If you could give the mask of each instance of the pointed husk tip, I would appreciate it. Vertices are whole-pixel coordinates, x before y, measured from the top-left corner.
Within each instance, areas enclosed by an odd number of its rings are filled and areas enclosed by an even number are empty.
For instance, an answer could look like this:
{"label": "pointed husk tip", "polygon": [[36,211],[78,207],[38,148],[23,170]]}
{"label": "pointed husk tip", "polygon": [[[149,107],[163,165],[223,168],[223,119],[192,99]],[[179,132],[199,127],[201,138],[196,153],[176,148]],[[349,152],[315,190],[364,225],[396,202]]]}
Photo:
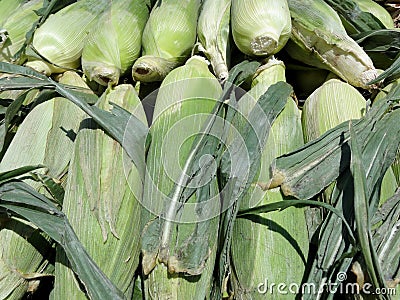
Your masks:
{"label": "pointed husk tip", "polygon": [[85,67],[84,73],[88,76],[89,80],[93,80],[101,85],[106,86],[111,85],[113,86],[118,84],[121,73],[121,71],[119,68],[112,66],[102,66],[99,65],[95,66],[90,66],[86,68]]}
{"label": "pointed husk tip", "polygon": [[132,68],[132,75],[133,79],[137,81],[148,82],[162,81],[170,71],[179,65],[178,63],[164,58],[148,55],[146,55],[139,58],[135,63]]}

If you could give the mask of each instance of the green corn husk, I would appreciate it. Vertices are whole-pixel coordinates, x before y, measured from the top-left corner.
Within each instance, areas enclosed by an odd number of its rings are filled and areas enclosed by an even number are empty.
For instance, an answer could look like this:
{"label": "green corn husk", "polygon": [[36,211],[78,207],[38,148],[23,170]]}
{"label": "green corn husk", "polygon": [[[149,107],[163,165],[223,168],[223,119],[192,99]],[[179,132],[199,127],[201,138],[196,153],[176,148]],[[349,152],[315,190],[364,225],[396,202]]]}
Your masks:
{"label": "green corn husk", "polygon": [[[308,253],[308,234],[304,209],[291,208],[284,211],[265,214],[258,214],[248,218],[237,218],[234,226],[231,249],[232,257],[232,273],[233,292],[237,299],[294,299],[295,295],[290,295],[262,293],[271,283],[295,283],[300,285],[305,268],[305,263]],[[241,210],[257,205],[262,205],[285,199],[278,188],[266,191],[267,183],[269,179],[269,166],[274,158],[300,147],[303,143],[301,123],[301,113],[293,99],[289,98],[285,107],[272,125],[271,131],[262,154],[262,164],[258,179],[252,186],[241,203]],[[285,68],[282,62],[272,59],[258,70],[257,75],[253,81],[252,88],[248,94],[257,99],[267,90],[269,86],[279,81],[285,81]],[[239,100],[239,111],[247,115],[255,103],[249,97]],[[246,98],[246,102],[241,101]]]}
{"label": "green corn husk", "polygon": [[263,1],[253,0],[249,1],[239,0],[232,0],[231,18],[232,32],[235,43],[240,50],[247,55],[256,56],[268,56],[276,53],[281,50],[288,40],[291,34],[291,25],[290,14],[287,1],[277,0]]}
{"label": "green corn husk", "polygon": [[110,6],[98,19],[95,26],[92,28],[82,52],[82,67],[84,72],[90,80],[94,80],[100,84],[107,86],[108,84],[115,85],[118,83],[120,76],[125,74],[132,66],[134,62],[139,56],[141,49],[141,42],[143,30],[149,15],[149,0],[118,0],[112,2]]}
{"label": "green corn husk", "polygon": [[[63,209],[82,244],[95,262],[115,285],[130,299],[133,292],[134,275],[139,263],[140,217],[140,205],[139,201],[142,193],[143,179],[136,167],[131,161],[127,160],[121,145],[96,126],[92,120],[88,119],[82,123],[76,139],[74,154],[68,172],[68,179]],[[97,104],[100,108],[108,111],[111,107],[110,103],[114,103],[131,112],[145,124],[147,120],[143,109],[134,87],[125,83],[105,92]],[[52,299],[61,299],[67,295],[72,299],[86,299],[85,293],[81,290],[63,253],[60,248],[56,257],[55,287],[51,295]]]}
{"label": "green corn husk", "polygon": [[327,81],[310,95],[305,102],[303,107],[302,120],[304,136],[304,139],[306,143],[317,138],[330,129],[345,121],[352,119],[360,119],[365,113],[367,104],[363,96],[353,87],[346,83],[336,79],[332,79]]}
{"label": "green corn husk", "polygon": [[36,30],[33,39],[33,47],[39,54],[47,60],[47,61],[32,55],[26,65],[48,76],[54,73],[59,73],[63,72],[67,69],[74,69],[79,67],[81,54],[89,32],[95,23],[98,17],[108,6],[110,2],[106,0],[82,0],[75,3],[71,4],[54,14],[49,16],[45,23]]}
{"label": "green corn husk", "polygon": [[201,45],[201,49],[210,61],[215,74],[220,81],[223,82],[228,78],[228,65],[230,58],[230,44],[229,40],[230,26],[230,16],[231,0],[204,0],[197,25],[197,34]]}
{"label": "green corn husk", "polygon": [[26,33],[32,28],[32,24],[36,22],[40,17],[33,11],[41,8],[43,4],[43,0],[32,0],[20,6],[16,12],[9,17],[2,27],[6,31],[5,35],[6,39],[0,43],[0,50],[1,52],[0,61],[10,62],[14,62],[13,56],[18,52],[24,43],[26,38],[25,37]]}
{"label": "green corn husk", "polygon": [[195,43],[197,22],[201,0],[183,0],[179,1],[171,0],[158,0],[151,12],[143,33],[142,40],[142,55],[134,64],[132,71],[132,75],[135,80],[146,82],[162,81],[171,70],[184,63],[189,56]]}
{"label": "green corn husk", "polygon": [[330,70],[344,80],[354,86],[368,89],[372,87],[366,84],[377,76],[377,71],[374,66],[372,61],[362,48],[352,39],[347,34],[337,13],[327,4],[322,0],[288,0],[289,7],[292,19],[292,33],[291,40],[295,43],[288,43],[286,50],[293,58],[314,66]]}
{"label": "green corn husk", "polygon": [[[78,131],[79,125],[85,114],[76,106],[65,98],[57,97],[38,105],[31,111],[19,127],[0,164],[0,173],[9,170],[28,165],[42,164],[46,166],[46,174],[56,180],[63,182],[66,177],[65,173],[73,151],[73,133]],[[52,251],[50,239],[30,223],[13,218],[1,223],[0,230],[0,299],[21,299],[25,292],[36,285],[43,276],[49,276],[46,272],[50,255]],[[75,73],[67,71],[59,81],[65,84],[86,87],[85,82]],[[25,181],[37,189],[41,187],[32,181]]]}
{"label": "green corn husk", "polygon": [[2,26],[9,17],[16,12],[19,8],[26,0],[0,0],[0,27],[2,27]]}
{"label": "green corn husk", "polygon": [[[157,98],[154,113],[153,123],[150,131],[152,139],[148,153],[147,162],[148,172],[145,179],[144,200],[145,212],[142,219],[144,229],[142,237],[143,253],[142,267],[144,274],[145,299],[209,299],[217,244],[218,217],[208,214],[219,211],[219,200],[216,180],[210,182],[207,199],[200,199],[198,193],[201,188],[187,201],[192,204],[207,201],[207,207],[187,213],[187,206],[180,210],[181,214],[172,208],[178,206],[172,202],[170,191],[179,180],[183,167],[187,161],[193,141],[207,119],[222,91],[219,81],[209,72],[207,64],[203,58],[194,56],[183,65],[169,73],[162,83]],[[162,214],[167,220],[180,220],[179,224],[155,217]],[[200,222],[193,223],[200,218]],[[174,155],[179,152],[179,156]]]}

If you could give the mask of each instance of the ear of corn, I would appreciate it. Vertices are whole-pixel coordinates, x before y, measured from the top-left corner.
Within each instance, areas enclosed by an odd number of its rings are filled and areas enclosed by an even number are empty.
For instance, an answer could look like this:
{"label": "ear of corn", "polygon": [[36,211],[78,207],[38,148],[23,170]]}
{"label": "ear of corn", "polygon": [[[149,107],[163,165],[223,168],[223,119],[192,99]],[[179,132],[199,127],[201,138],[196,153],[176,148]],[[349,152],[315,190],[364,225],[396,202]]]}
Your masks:
{"label": "ear of corn", "polygon": [[[1,162],[0,172],[28,165],[44,164],[47,169],[46,174],[57,180],[65,181],[65,172],[72,154],[73,146],[73,137],[84,115],[79,108],[64,98],[58,97],[37,105],[28,115],[20,126],[16,134],[8,148]],[[31,286],[36,284],[44,276],[48,276],[45,272],[48,263],[46,259],[51,251],[51,245],[48,237],[30,223],[17,219],[10,219],[5,226],[0,226],[0,295],[5,295],[4,299],[21,299],[24,294]],[[67,72],[60,81],[66,84],[86,86],[77,73]],[[39,184],[27,180],[34,188],[39,188]]]}
{"label": "ear of corn", "polygon": [[196,27],[201,0],[184,0],[180,1],[170,0],[159,0],[152,9],[149,19],[146,24],[143,34],[142,43],[143,56],[138,59],[134,64],[132,71],[133,78],[138,81],[150,82],[153,81],[160,81],[174,68],[182,64],[188,58],[196,40]]}
{"label": "ear of corn", "polygon": [[[124,151],[120,144],[98,128],[90,120],[86,120],[81,126],[75,145],[74,156],[69,168],[67,185],[63,208],[72,226],[83,245],[95,262],[110,279],[125,295],[128,300],[133,292],[133,279],[139,261],[140,207],[138,200],[141,196],[143,180],[135,166],[131,161],[124,160]],[[114,90],[108,90],[99,100],[98,106],[105,110],[110,110],[112,102],[131,112],[145,124],[146,118],[137,94],[132,85],[118,85]],[[72,271],[65,260],[63,253],[57,252],[58,259],[61,263],[56,263],[56,277],[55,288],[52,294],[52,299],[59,299],[67,295],[73,299],[86,299],[86,295],[81,291]]]}
{"label": "ear of corn", "polygon": [[288,48],[289,54],[296,59],[303,61],[307,59],[306,63],[314,65],[318,67],[323,66],[327,69],[332,71],[344,80],[357,87],[368,88],[367,83],[377,76],[377,71],[374,66],[372,61],[362,48],[352,39],[348,36],[337,13],[327,4],[322,0],[288,0],[289,7],[292,19],[292,34],[291,39],[304,51],[300,52],[295,49]]}
{"label": "ear of corn", "polygon": [[228,76],[228,68],[230,44],[229,42],[230,24],[230,18],[231,0],[207,0],[203,2],[197,26],[198,37],[205,54],[210,61],[213,69],[218,79],[222,82],[226,80]]}
{"label": "ear of corn", "polygon": [[[305,263],[308,253],[308,235],[305,217],[304,209],[291,208],[284,211],[265,214],[258,214],[246,219],[237,218],[235,222],[232,241],[232,262],[234,273],[232,277],[235,297],[239,299],[292,299],[295,295],[271,294],[259,293],[258,288],[260,284],[266,289],[265,283],[287,282],[300,284],[305,268]],[[269,167],[273,159],[297,148],[303,144],[300,112],[293,99],[289,98],[285,107],[272,125],[270,134],[262,153],[262,163],[257,180],[249,190],[240,207],[245,208],[284,200],[279,188],[266,191],[267,183],[269,179]],[[249,92],[256,100],[267,91],[269,86],[279,81],[285,81],[285,68],[282,62],[275,60],[270,60],[267,64],[261,67],[252,83],[253,87]],[[239,111],[247,115],[255,103],[249,100],[241,103],[242,98],[239,102]]]}
{"label": "ear of corn", "polygon": [[102,0],[82,0],[75,3],[71,4],[54,14],[49,16],[45,23],[36,30],[33,39],[33,48],[51,64],[37,57],[30,57],[26,65],[36,70],[49,76],[50,74],[63,72],[66,69],[73,69],[80,66],[80,59],[83,47],[87,38],[88,33],[95,23],[96,18],[108,7],[110,1]]}
{"label": "ear of corn", "polygon": [[20,6],[17,11],[11,15],[3,25],[2,28],[6,31],[5,35],[6,37],[5,41],[1,42],[0,45],[1,56],[0,60],[3,61],[12,62],[14,56],[22,46],[25,41],[25,36],[28,31],[32,28],[32,24],[39,19],[39,16],[33,11],[39,9],[43,6],[43,1],[39,0],[32,0]]}
{"label": "ear of corn", "polygon": [[288,5],[286,0],[276,0],[264,1],[252,0],[248,1],[238,0],[232,0],[231,18],[232,22],[232,32],[235,43],[242,52],[248,55],[255,56],[266,56],[274,54],[281,50],[288,40],[291,33],[291,23]]}
{"label": "ear of corn", "polygon": [[331,79],[326,82],[309,96],[305,102],[303,108],[302,120],[305,142],[308,142],[317,138],[330,129],[343,122],[352,119],[359,119],[365,114],[366,106],[366,102],[363,96],[353,87],[346,83],[336,79]]}
{"label": "ear of corn", "polygon": [[147,0],[130,0],[128,1],[121,0],[117,1],[113,1],[107,10],[97,19],[96,24],[91,31],[82,52],[82,66],[83,70],[90,80],[94,80],[103,85],[111,84],[114,85],[118,83],[120,76],[125,74],[132,67],[133,63],[139,56],[141,49],[141,40],[144,27],[148,18],[149,12]]}
{"label": "ear of corn", "polygon": [[[148,154],[148,173],[145,180],[144,200],[144,206],[156,215],[161,214],[161,219],[147,213],[143,215],[142,223],[145,225],[142,239],[143,251],[142,265],[145,276],[145,297],[149,299],[205,299],[210,292],[216,249],[218,218],[212,216],[213,208],[218,212],[219,202],[217,195],[217,184],[215,180],[209,183],[209,199],[200,199],[197,192],[188,200],[189,206],[200,205],[200,202],[210,200],[207,204],[207,208],[187,212],[187,206],[181,209],[181,216],[176,209],[180,204],[172,202],[180,199],[170,199],[170,192],[179,181],[179,177],[185,168],[194,138],[199,132],[214,106],[222,91],[217,79],[209,72],[207,64],[204,59],[194,56],[185,65],[174,70],[164,79],[157,97],[153,122],[151,129],[152,140]],[[191,223],[185,223],[184,218],[189,213],[191,217]],[[170,220],[177,219],[184,222],[176,224]],[[179,151],[179,157],[174,155]]]}

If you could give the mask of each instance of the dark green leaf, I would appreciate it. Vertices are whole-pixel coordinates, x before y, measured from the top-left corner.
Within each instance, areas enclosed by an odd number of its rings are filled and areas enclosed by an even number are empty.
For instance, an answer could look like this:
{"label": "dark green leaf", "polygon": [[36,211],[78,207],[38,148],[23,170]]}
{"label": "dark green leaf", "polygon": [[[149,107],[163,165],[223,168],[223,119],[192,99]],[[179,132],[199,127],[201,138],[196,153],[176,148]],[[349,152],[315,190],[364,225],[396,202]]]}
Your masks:
{"label": "dark green leaf", "polygon": [[369,213],[372,217],[378,208],[378,206],[382,199],[380,199],[381,189],[383,178],[395,159],[397,150],[399,146],[400,141],[398,137],[400,134],[400,127],[398,121],[400,117],[400,110],[397,109],[386,114],[375,126],[374,130],[367,139],[362,150],[362,155],[363,162],[365,162],[367,174],[367,193],[369,205]]}
{"label": "dark green leaf", "polygon": [[[55,88],[56,92],[71,101],[85,112],[91,117],[111,136],[121,144],[140,172],[143,174],[145,166],[144,165],[145,139],[148,132],[148,127],[130,113],[114,104],[111,112],[104,111],[95,106],[90,106],[89,103],[96,103],[98,99],[96,95],[86,93],[81,91],[56,82],[49,78],[35,71],[25,67],[0,62],[0,72],[24,75],[24,77],[7,78],[0,82],[2,88],[7,89],[28,89],[36,87],[47,87],[51,89]],[[129,122],[129,131],[127,126]]]}
{"label": "dark green leaf", "polygon": [[0,72],[5,73],[16,75],[22,75],[28,77],[32,77],[37,79],[41,79],[48,82],[48,78],[44,75],[35,71],[32,69],[25,67],[8,63],[4,62],[0,62]]}
{"label": "dark green leaf", "polygon": [[351,123],[350,124],[350,136],[351,160],[350,169],[353,177],[354,187],[354,209],[356,228],[359,245],[362,254],[365,261],[368,273],[373,285],[376,287],[385,287],[385,283],[383,277],[381,275],[379,263],[376,260],[376,254],[372,243],[372,239],[370,227],[369,206],[366,173],[362,161],[362,157],[358,140]]}
{"label": "dark green leaf", "polygon": [[34,166],[27,166],[12,170],[0,173],[0,184],[1,184],[14,179],[20,176],[40,168],[44,168],[46,166],[41,165],[38,165]]}
{"label": "dark green leaf", "polygon": [[399,56],[388,69],[387,69],[376,78],[368,83],[369,84],[375,84],[383,80],[385,80],[388,82],[395,80],[399,78],[400,78],[400,56]]}
{"label": "dark green leaf", "polygon": [[[400,191],[399,187],[396,191],[395,195],[394,195],[389,199],[383,203],[381,207],[376,211],[371,220],[371,224],[376,224],[383,221],[388,218],[388,216],[391,212],[393,208],[394,207],[399,204]],[[380,225],[379,230],[381,230],[381,226]]]}
{"label": "dark green leaf", "polygon": [[71,89],[71,88],[67,86],[53,81],[53,85],[55,86],[55,90],[62,96],[68,99],[83,110],[84,111],[88,113],[88,112],[92,112],[93,115],[94,111],[96,111],[100,109],[89,105],[89,103],[95,103],[98,101],[98,97],[96,95],[75,89]]}
{"label": "dark green leaf", "polygon": [[381,263],[382,271],[386,279],[393,280],[399,276],[400,268],[400,251],[393,251],[393,249],[399,249],[400,245],[400,232],[399,228],[400,214],[400,189],[398,189],[395,195],[384,203],[375,216],[373,225],[378,221],[383,222],[373,233],[373,241],[376,246],[379,262]]}
{"label": "dark green leaf", "polygon": [[140,277],[141,276],[137,276],[135,280],[133,293],[132,298],[132,300],[143,300],[144,295],[142,287],[142,281]]}
{"label": "dark green leaf", "polygon": [[77,1],[75,0],[45,0],[42,8],[37,11],[38,14],[44,18],[40,21],[43,23],[48,16],[55,13],[61,9]]}
{"label": "dark green leaf", "polygon": [[381,69],[385,69],[390,67],[400,53],[400,31],[392,29],[384,29],[380,30],[377,30],[365,32],[351,36],[363,49],[371,58],[374,62],[374,66]]}
{"label": "dark green leaf", "polygon": [[[51,201],[39,193],[30,186],[20,181],[14,180],[16,181],[12,181],[4,183],[0,186],[0,200],[7,202],[1,205],[13,205],[17,206],[22,205],[27,205],[32,206],[36,208],[36,210],[44,211],[52,215],[62,215],[62,212],[57,209]],[[55,238],[55,240],[60,240],[59,238]]]}
{"label": "dark green leaf", "polygon": [[58,243],[64,250],[69,260],[74,271],[85,286],[88,294],[91,299],[124,299],[123,295],[97,266],[87,253],[78,239],[67,219],[65,215],[59,210],[55,206],[52,202],[28,185],[22,182],[15,181],[0,185],[0,206],[13,214],[21,216],[36,225]]}
{"label": "dark green leaf", "polygon": [[379,19],[370,13],[362,11],[354,0],[325,0],[325,2],[329,4],[334,10],[350,24],[359,32],[363,32],[373,30],[383,29],[385,28]]}
{"label": "dark green leaf", "polygon": [[390,50],[394,50],[398,53],[400,50],[400,31],[392,29],[382,29],[380,30],[375,30],[361,33],[351,36],[355,41],[362,46],[365,51],[374,52],[381,52]]}
{"label": "dark green leaf", "polygon": [[[354,234],[349,235],[344,229],[345,224],[342,219],[335,214],[330,212],[325,218],[319,229],[317,244],[317,252],[314,257],[310,257],[310,261],[311,267],[306,274],[306,283],[314,285],[318,289],[324,290],[324,284],[328,281],[333,284],[339,284],[340,282],[336,275],[340,272],[347,272],[357,249],[355,243]],[[354,197],[352,178],[348,168],[338,179],[334,189],[332,193],[330,202],[334,204],[335,209],[341,211],[347,223],[353,228],[354,218],[353,205],[352,201]],[[316,296],[312,292],[303,294],[303,300],[314,300]],[[322,299],[330,299],[333,293],[324,293]]]}
{"label": "dark green leaf", "polygon": [[21,108],[29,92],[29,90],[25,92],[24,92],[20,95],[7,107],[6,112],[4,119],[4,122],[0,128],[0,151],[4,149],[5,141],[7,139],[12,123],[13,118],[17,115]]}
{"label": "dark green leaf", "polygon": [[257,69],[261,64],[259,62],[255,61],[250,62],[248,61],[244,61],[236,65],[230,70],[229,75],[227,82],[236,85],[234,86],[239,86],[244,82],[254,75]]}
{"label": "dark green leaf", "polygon": [[352,238],[354,240],[352,229],[348,223],[340,210],[326,203],[312,200],[285,200],[276,202],[239,211],[237,217],[243,217],[252,214],[266,213],[274,211],[282,211],[290,207],[321,207],[326,209],[337,215],[344,223],[347,229],[349,234]]}
{"label": "dark green leaf", "polygon": [[11,78],[1,78],[0,81],[0,91],[9,90],[19,90],[26,89],[41,88],[46,86],[50,86],[49,82],[47,80],[39,79],[31,77],[15,77]]}

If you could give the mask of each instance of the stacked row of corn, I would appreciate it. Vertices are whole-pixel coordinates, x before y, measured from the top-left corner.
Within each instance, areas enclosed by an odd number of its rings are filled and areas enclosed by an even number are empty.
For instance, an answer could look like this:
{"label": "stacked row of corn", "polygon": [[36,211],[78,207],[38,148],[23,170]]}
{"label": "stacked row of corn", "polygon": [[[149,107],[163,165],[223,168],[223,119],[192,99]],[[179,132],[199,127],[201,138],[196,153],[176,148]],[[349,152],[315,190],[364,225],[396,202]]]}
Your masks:
{"label": "stacked row of corn", "polygon": [[[147,82],[161,80],[174,68],[183,64],[189,56],[196,41],[197,30],[201,48],[210,60],[217,77],[224,80],[229,66],[229,38],[230,26],[235,44],[242,52],[251,56],[265,57],[277,53],[290,41],[286,49],[291,56],[316,66],[330,70],[352,85],[365,88],[367,82],[376,77],[376,71],[370,58],[347,34],[337,13],[322,0],[312,1],[269,1],[268,3],[257,1],[246,2],[238,0],[224,1],[205,1],[202,6],[200,1],[190,0],[177,2],[169,0],[157,1],[150,12],[151,0],[108,1],[81,0],[66,7],[48,18],[35,32],[32,45],[35,52],[30,52],[27,65],[47,75],[82,66],[83,70],[90,80],[94,80],[103,85],[118,83],[120,77],[132,69],[132,75],[135,80]],[[14,45],[6,48],[7,55],[3,55],[3,59],[10,60],[23,39],[11,31],[18,29],[12,24],[6,24],[16,19],[25,27],[18,32],[26,33],[30,28],[28,23],[38,17],[32,12],[36,7],[29,7],[41,1],[31,1],[18,9],[19,15],[15,14],[2,26],[10,31],[8,40]],[[381,13],[383,21],[389,29],[394,25],[388,19],[388,14]],[[379,5],[370,0],[369,10]],[[31,17],[22,16],[21,11]],[[359,6],[366,9],[365,3]]]}
{"label": "stacked row of corn", "polygon": [[[268,190],[270,164],[275,158],[296,149],[344,121],[361,118],[368,103],[354,87],[369,89],[368,82],[376,77],[378,72],[370,58],[348,34],[336,12],[322,0],[291,0],[285,1],[201,0],[79,0],[52,15],[35,31],[30,50],[16,62],[14,57],[25,40],[25,35],[40,17],[34,12],[44,4],[40,0],[22,1],[0,0],[0,8],[1,44],[2,61],[21,63],[49,76],[62,72],[59,81],[91,93],[91,80],[108,87],[95,105],[108,112],[114,104],[123,107],[147,126],[146,116],[137,91],[131,84],[120,84],[122,77],[142,82],[161,81],[149,132],[151,139],[146,158],[147,169],[145,175],[131,162],[126,160],[122,147],[96,125],[94,121],[65,99],[58,97],[38,105],[26,117],[1,159],[0,172],[27,165],[42,164],[46,166],[44,173],[62,184],[66,191],[62,207],[81,242],[95,262],[128,299],[209,299],[212,286],[218,248],[218,228],[220,203],[218,180],[214,177],[208,186],[211,199],[199,199],[195,191],[187,203],[192,204],[208,200],[209,211],[186,212],[172,193],[181,182],[197,135],[203,127],[222,93],[221,84],[227,79],[231,61],[232,40],[239,50],[250,57],[265,59],[265,64],[256,71],[249,92],[238,102],[238,111],[246,118],[258,99],[275,83],[286,80],[284,62],[270,57],[284,49],[291,57],[335,74],[339,78],[327,80],[307,98],[301,111],[294,99],[289,98],[284,109],[272,125],[271,132],[262,153],[259,175],[239,205],[242,209],[286,199],[278,188]],[[258,286],[266,281],[301,283],[306,269],[309,246],[309,236],[304,208],[292,208],[284,211],[257,215],[252,218],[236,219],[232,237],[230,289],[236,299],[265,299]],[[88,295],[73,271],[61,248],[57,248],[54,263],[54,246],[49,238],[28,222],[16,218],[0,219],[0,299],[21,299],[26,292],[35,292],[42,278],[55,277],[51,299],[86,299]],[[382,202],[392,195],[398,184],[391,169],[385,178],[381,196]],[[199,56],[189,58],[196,47],[196,39],[198,48],[210,62]],[[36,98],[35,89],[25,98],[25,105]],[[184,223],[185,212],[198,223]],[[377,4],[372,1],[363,7],[360,0],[360,8],[367,10]],[[27,181],[32,186],[47,194],[37,182]],[[66,70],[81,68],[85,76]],[[390,18],[383,22],[389,29],[393,25]],[[0,99],[17,98],[12,95],[1,94]],[[136,281],[139,277],[142,291],[138,293]],[[283,295],[272,295],[270,299],[284,299]],[[294,299],[294,295],[286,295],[287,299]],[[329,188],[324,192],[329,198]]]}

